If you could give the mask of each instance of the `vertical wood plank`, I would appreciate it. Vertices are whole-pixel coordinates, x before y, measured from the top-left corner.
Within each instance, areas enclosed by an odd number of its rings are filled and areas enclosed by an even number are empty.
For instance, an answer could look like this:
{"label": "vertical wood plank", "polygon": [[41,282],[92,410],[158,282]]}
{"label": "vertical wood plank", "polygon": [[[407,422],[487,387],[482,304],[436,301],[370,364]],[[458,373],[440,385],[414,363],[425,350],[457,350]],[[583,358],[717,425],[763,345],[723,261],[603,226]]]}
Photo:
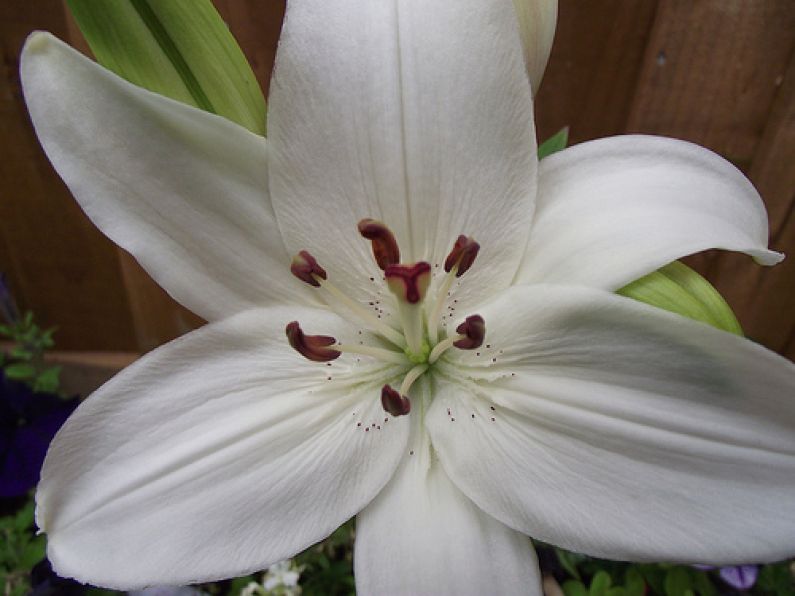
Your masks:
{"label": "vertical wood plank", "polygon": [[[790,193],[763,187],[777,184],[776,176],[788,177],[780,170],[792,148],[786,134],[779,136],[786,118],[771,119],[772,107],[795,49],[795,5],[789,0],[767,0],[763,2],[744,2],[740,0],[660,0],[643,61],[643,65],[627,123],[627,131],[666,135],[692,141],[716,151],[747,173],[760,189],[771,213],[786,213],[791,201]],[[729,300],[748,335],[776,349],[783,349],[784,344],[769,333],[770,326],[760,310],[755,315],[750,297],[762,291],[763,272],[748,258],[711,251],[687,259],[688,263],[707,276]],[[778,308],[781,328],[788,328],[795,320],[793,309]],[[780,238],[772,244],[779,250],[788,250]],[[785,276],[789,265],[780,269]],[[771,273],[777,278],[783,274]]]}
{"label": "vertical wood plank", "polygon": [[573,0],[560,0],[558,26],[549,64],[536,99],[536,119],[539,138],[545,139],[564,126],[570,126],[570,138],[572,143],[618,134],[624,131],[631,101],[634,95],[647,40],[657,7],[657,0],[601,0],[597,2],[584,2]]}
{"label": "vertical wood plank", "polygon": [[771,248],[787,253],[787,258],[774,268],[748,267],[747,262],[736,255],[722,255],[715,260],[709,273],[715,278],[717,287],[739,310],[746,325],[746,331],[754,339],[790,358],[795,360],[795,56],[792,57],[749,170],[749,176],[765,199],[769,209],[771,232]]}
{"label": "vertical wood plank", "polygon": [[18,74],[19,53],[25,37],[34,29],[47,29],[63,38],[66,33],[65,15],[60,0],[32,0],[22,3],[0,3],[0,37],[2,45],[2,65],[0,97],[0,135],[4,139],[0,151],[0,222],[0,267],[8,272],[15,295],[23,308],[33,310],[44,326],[58,325],[56,340],[60,348],[79,349],[126,350],[135,349],[136,343],[129,315],[129,308],[114,247],[89,223],[51,167],[39,146],[29,121],[22,97]]}

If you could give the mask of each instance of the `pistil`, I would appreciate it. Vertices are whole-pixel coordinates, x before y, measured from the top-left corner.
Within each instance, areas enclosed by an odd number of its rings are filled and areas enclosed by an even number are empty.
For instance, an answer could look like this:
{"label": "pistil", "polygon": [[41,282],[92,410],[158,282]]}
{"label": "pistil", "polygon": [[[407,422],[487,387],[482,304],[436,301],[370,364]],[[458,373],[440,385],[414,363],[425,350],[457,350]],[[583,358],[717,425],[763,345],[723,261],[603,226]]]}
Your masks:
{"label": "pistil", "polygon": [[401,321],[408,350],[414,356],[422,354],[424,329],[422,313],[422,303],[430,283],[431,273],[431,267],[426,261],[412,264],[403,264],[391,265],[386,269],[385,274],[388,287],[397,298],[398,313]]}

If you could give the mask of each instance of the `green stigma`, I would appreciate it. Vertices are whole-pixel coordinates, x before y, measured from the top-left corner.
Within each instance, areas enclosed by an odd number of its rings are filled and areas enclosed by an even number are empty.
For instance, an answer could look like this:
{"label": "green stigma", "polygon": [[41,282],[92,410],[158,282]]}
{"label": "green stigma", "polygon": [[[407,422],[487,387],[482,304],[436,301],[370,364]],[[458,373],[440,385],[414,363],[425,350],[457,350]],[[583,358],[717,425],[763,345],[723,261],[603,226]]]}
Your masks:
{"label": "green stigma", "polygon": [[404,354],[405,353],[409,361],[413,364],[422,364],[428,362],[428,358],[431,350],[430,346],[427,341],[423,340],[421,346],[419,353],[412,352],[407,346],[404,350]]}

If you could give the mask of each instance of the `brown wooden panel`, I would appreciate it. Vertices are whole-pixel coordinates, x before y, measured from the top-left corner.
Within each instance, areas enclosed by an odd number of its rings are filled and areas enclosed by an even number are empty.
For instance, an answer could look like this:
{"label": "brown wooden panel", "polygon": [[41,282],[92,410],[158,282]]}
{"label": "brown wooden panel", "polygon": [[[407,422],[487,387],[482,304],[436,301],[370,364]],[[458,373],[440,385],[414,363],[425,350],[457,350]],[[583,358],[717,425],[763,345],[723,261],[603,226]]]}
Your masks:
{"label": "brown wooden panel", "polygon": [[[771,120],[771,110],[785,78],[784,74],[795,50],[795,5],[789,0],[767,0],[763,2],[744,2],[737,0],[661,0],[652,27],[627,125],[627,131],[659,134],[693,141],[719,153],[748,173],[760,190],[779,227],[791,201],[792,184],[784,191],[792,171],[792,137],[781,130],[787,119],[784,115]],[[775,349],[783,349],[785,341],[771,332],[772,328],[791,329],[795,321],[795,311],[782,305],[765,313],[777,298],[760,295],[775,288],[764,288],[763,279],[778,279],[774,286],[782,290],[790,265],[783,265],[773,272],[764,272],[748,258],[711,251],[688,259],[688,263],[706,275],[726,297],[735,310],[748,335]],[[771,244],[779,250],[793,250],[795,246],[782,245],[787,239],[780,234]],[[777,323],[772,323],[774,310],[778,316]],[[789,301],[793,295],[790,283]]]}
{"label": "brown wooden panel", "polygon": [[795,360],[795,57],[792,57],[749,170],[749,176],[765,199],[769,211],[771,228],[771,247],[788,255],[784,262],[772,268],[748,267],[747,261],[735,255],[722,255],[714,261],[709,273],[716,281],[716,285],[739,311],[746,326],[747,333],[756,340]]}
{"label": "brown wooden panel", "polygon": [[578,0],[560,0],[558,27],[549,64],[536,99],[536,111],[538,134],[541,139],[546,138],[564,126],[570,126],[571,143],[618,134],[624,131],[628,114],[657,5],[657,0],[601,0],[597,3]]}
{"label": "brown wooden panel", "polygon": [[123,350],[137,348],[115,249],[86,219],[52,169],[37,142],[24,107],[18,75],[19,52],[26,36],[34,29],[47,29],[64,38],[66,30],[64,13],[59,0],[32,0],[28,2],[0,2],[0,33],[3,56],[0,95],[0,136],[3,140],[0,156],[0,258],[0,269],[8,271],[14,293],[22,307],[34,310],[43,325],[58,325],[57,342],[61,348]]}
{"label": "brown wooden panel", "polygon": [[273,65],[285,10],[286,0],[269,0],[265,2],[261,0],[212,0],[216,6],[243,50],[259,82],[267,97]]}

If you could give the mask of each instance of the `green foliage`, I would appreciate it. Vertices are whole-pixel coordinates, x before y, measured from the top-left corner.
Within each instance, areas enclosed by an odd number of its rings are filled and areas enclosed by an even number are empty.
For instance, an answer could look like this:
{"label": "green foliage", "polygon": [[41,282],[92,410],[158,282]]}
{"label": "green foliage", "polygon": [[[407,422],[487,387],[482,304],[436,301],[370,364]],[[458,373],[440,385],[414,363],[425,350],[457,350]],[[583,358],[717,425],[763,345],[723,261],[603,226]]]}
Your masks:
{"label": "green foliage", "polygon": [[766,595],[787,596],[795,596],[795,562],[790,561],[764,566],[760,571],[756,586],[758,593]]}
{"label": "green foliage", "polygon": [[566,126],[539,145],[537,152],[539,161],[552,154],[565,149],[568,143],[569,127]]}
{"label": "green foliage", "polygon": [[49,366],[45,364],[43,358],[44,352],[54,346],[53,335],[56,329],[52,328],[44,330],[37,325],[31,312],[27,313],[14,323],[0,326],[0,339],[9,340],[14,343],[7,353],[0,352],[0,366],[8,379],[27,383],[36,392],[58,393],[61,366]]}
{"label": "green foliage", "polygon": [[743,335],[740,325],[728,304],[709,282],[693,270],[680,262],[676,261],[621,288],[616,293],[695,320],[737,335]]}
{"label": "green foliage", "polygon": [[255,133],[264,135],[266,130],[266,106],[264,97],[252,70],[236,41],[210,0],[116,0],[112,2],[98,2],[94,0],[68,0],[68,6],[99,63],[132,83],[179,101],[222,116],[243,126]]}
{"label": "green foliage", "polygon": [[344,596],[356,594],[353,576],[353,554],[354,520],[349,520],[324,541],[314,546],[295,557],[295,561],[304,569],[301,575],[301,584],[304,596]]}
{"label": "green foliage", "polygon": [[13,515],[0,518],[0,575],[0,584],[4,594],[17,595],[27,594],[30,588],[29,579],[30,572],[35,565],[44,558],[46,545],[45,537],[42,535],[36,536],[33,528],[34,504],[30,500],[23,508]]}

